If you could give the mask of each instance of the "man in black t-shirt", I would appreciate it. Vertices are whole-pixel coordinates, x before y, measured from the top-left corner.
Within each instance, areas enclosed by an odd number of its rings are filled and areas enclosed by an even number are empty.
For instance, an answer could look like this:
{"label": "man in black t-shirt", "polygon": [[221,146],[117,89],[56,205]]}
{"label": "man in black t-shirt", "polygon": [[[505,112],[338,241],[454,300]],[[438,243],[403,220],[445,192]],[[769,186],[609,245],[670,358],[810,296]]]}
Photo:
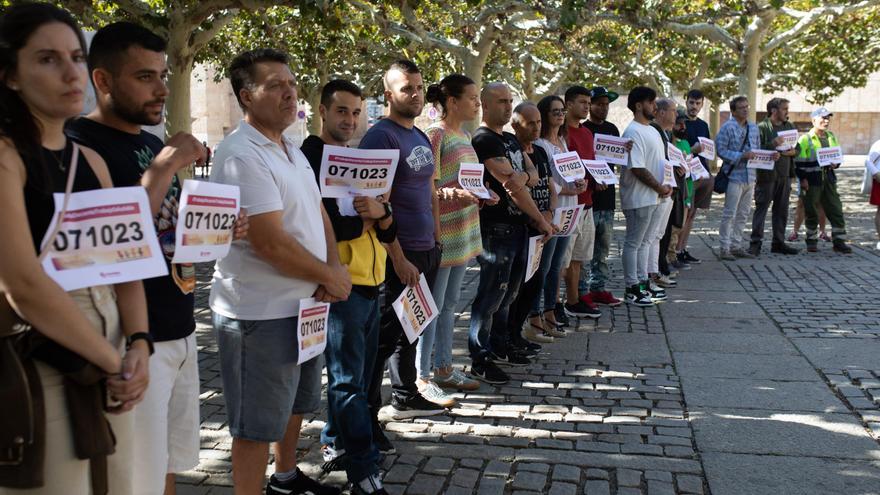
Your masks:
{"label": "man in black t-shirt", "polygon": [[96,150],[107,163],[114,185],[118,187],[141,185],[146,187],[161,247],[169,267],[169,275],[144,280],[149,320],[149,334],[155,342],[155,355],[149,362],[150,383],[142,401],[135,410],[135,476],[132,481],[136,493],[162,493],[168,484],[174,484],[174,473],[194,468],[199,462],[199,384],[193,311],[195,280],[194,265],[171,264],[174,252],[177,209],[181,186],[174,173],[187,166],[205,160],[205,147],[191,135],[182,133],[175,135],[164,145],[159,138],[143,130],[142,126],[160,124],[168,90],[166,84],[165,41],[144,28],[132,23],[121,22],[108,25],[96,32],[90,47],[89,64],[97,98],[97,108],[89,114],[70,123],[66,131],[72,139]]}
{"label": "man in black t-shirt", "polygon": [[[714,177],[710,177],[693,182],[694,196],[692,208],[689,209],[680,232],[676,248],[678,264],[699,264],[700,260],[691,255],[687,250],[687,241],[692,228],[697,209],[706,209],[710,207],[714,183]],[[698,89],[693,89],[688,92],[686,99],[686,109],[687,117],[685,124],[687,135],[687,140],[691,146],[692,154],[697,155],[707,172],[712,173],[709,161],[703,157],[698,155],[703,150],[699,142],[699,137],[711,139],[709,125],[698,116],[703,106],[705,99],[703,92]]]}
{"label": "man in black t-shirt", "polygon": [[553,228],[540,212],[531,197],[528,188],[537,185],[539,177],[529,158],[523,152],[514,135],[503,131],[503,126],[511,119],[513,98],[510,90],[504,83],[490,83],[480,92],[483,111],[483,125],[473,134],[472,143],[479,159],[486,167],[489,187],[500,197],[498,204],[484,207],[480,213],[484,252],[478,259],[481,267],[479,286],[472,308],[469,338],[469,349],[473,364],[470,373],[477,379],[495,384],[505,383],[510,379],[492,360],[512,366],[523,366],[530,362],[523,352],[535,348],[517,332],[511,332],[508,323],[508,312],[524,277],[528,243],[527,222],[531,219],[536,230],[546,236],[552,235]]}
{"label": "man in black t-shirt", "polygon": [[[593,256],[588,267],[584,264],[584,269],[589,269],[589,277],[580,277],[580,280],[586,280],[587,287],[582,287],[581,293],[586,292],[585,298],[587,303],[606,305],[611,307],[620,305],[621,301],[605,288],[607,282],[610,276],[610,271],[607,260],[610,252],[610,247],[613,229],[616,190],[614,185],[609,185],[602,191],[597,190],[593,192],[593,217],[595,228],[595,232]],[[616,125],[606,120],[608,115],[610,103],[614,101],[620,96],[616,93],[608,90],[604,87],[598,86],[591,89],[590,113],[588,119],[581,124],[590,130],[594,135],[601,134],[619,137],[620,133]],[[615,165],[609,164],[613,171]],[[632,146],[630,141],[628,150]]]}

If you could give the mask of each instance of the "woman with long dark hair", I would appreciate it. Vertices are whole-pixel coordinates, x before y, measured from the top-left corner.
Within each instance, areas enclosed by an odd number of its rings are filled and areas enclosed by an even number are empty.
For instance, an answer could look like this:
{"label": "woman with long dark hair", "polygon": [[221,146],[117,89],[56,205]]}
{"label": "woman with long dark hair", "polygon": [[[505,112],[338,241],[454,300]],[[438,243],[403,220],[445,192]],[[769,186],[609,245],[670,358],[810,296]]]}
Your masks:
{"label": "woman with long dark hair", "polygon": [[[41,384],[34,402],[43,404],[44,415],[35,409],[32,419],[45,455],[36,455],[25,476],[6,464],[0,470],[0,493],[35,493],[79,495],[104,490],[117,495],[131,493],[130,433],[132,414],[126,414],[141,398],[147,386],[148,342],[139,339],[124,353],[124,335],[147,331],[146,306],[141,282],[92,287],[66,292],[43,270],[38,255],[55,211],[53,193],[63,193],[76,161],[72,192],[112,187],[106,165],[94,151],[84,148],[74,157],[75,146],[63,134],[64,121],[82,112],[87,81],[86,43],[76,22],[67,11],[48,4],[30,3],[9,7],[0,17],[0,212],[0,229],[5,235],[0,247],[0,295],[34,329],[25,334],[34,347],[32,355],[21,355],[22,362],[34,368]],[[114,413],[106,416],[100,405],[78,409],[71,406],[84,389],[71,384],[71,366],[82,370],[90,366],[106,377],[106,392]],[[108,449],[91,449],[108,419],[113,434],[103,436]],[[99,428],[73,428],[71,421],[89,420]],[[101,398],[101,387],[87,390]],[[101,458],[115,450],[105,465]]]}
{"label": "woman with long dark hair", "polygon": [[[535,276],[544,280],[543,289],[543,305],[540,293],[534,302],[529,324],[534,328],[541,328],[548,336],[560,336],[562,324],[557,317],[565,317],[564,311],[556,311],[560,281],[560,272],[570,237],[555,237],[545,244],[539,269]],[[565,129],[565,105],[563,99],[555,95],[550,95],[541,99],[537,105],[541,118],[541,136],[534,144],[541,147],[552,160],[553,155],[568,152],[564,135]],[[577,205],[577,194],[585,190],[586,184],[583,180],[568,184],[559,174],[555,166],[552,166],[553,184],[557,191],[557,206],[562,208]]]}

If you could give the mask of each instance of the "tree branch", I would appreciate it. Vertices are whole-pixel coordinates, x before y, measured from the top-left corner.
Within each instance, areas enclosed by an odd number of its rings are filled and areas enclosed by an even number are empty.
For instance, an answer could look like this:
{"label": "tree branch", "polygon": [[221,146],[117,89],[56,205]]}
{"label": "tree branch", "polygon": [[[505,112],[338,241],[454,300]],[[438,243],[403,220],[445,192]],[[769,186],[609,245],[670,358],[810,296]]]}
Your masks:
{"label": "tree branch", "polygon": [[798,20],[794,26],[787,30],[779,33],[769,40],[763,47],[762,55],[765,55],[780,47],[804,31],[820,19],[827,16],[836,17],[848,13],[854,12],[875,6],[880,5],[880,0],[864,0],[848,5],[825,5],[817,7],[805,12],[785,7],[781,8],[782,13]]}

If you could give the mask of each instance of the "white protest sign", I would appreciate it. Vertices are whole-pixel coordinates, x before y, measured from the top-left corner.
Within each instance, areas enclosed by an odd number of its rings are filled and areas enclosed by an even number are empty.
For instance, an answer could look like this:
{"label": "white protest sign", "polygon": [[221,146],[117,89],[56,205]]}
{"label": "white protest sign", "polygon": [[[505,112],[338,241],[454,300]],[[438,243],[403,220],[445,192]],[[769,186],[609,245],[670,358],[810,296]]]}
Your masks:
{"label": "white protest sign", "polygon": [[567,182],[572,183],[579,179],[584,179],[586,171],[577,152],[567,152],[554,155],[553,160],[555,167],[562,178]]}
{"label": "white protest sign", "polygon": [[343,198],[351,196],[367,196],[374,197],[387,193],[390,189],[397,167],[399,156],[399,150],[371,150],[325,145],[323,152],[319,179],[322,197],[327,198]]}
{"label": "white protest sign", "polygon": [[175,250],[172,262],[177,263],[190,263],[210,261],[221,258],[228,253],[232,239],[234,226],[240,209],[240,192],[237,186],[186,179],[183,184],[178,213],[178,220],[175,232]]}
{"label": "white protest sign", "polygon": [[816,151],[817,160],[821,168],[822,167],[827,167],[835,164],[839,164],[843,163],[843,157],[842,148],[839,146],[832,147],[820,148]]}
{"label": "white protest sign", "polygon": [[747,163],[747,168],[753,169],[774,170],[775,162],[774,156],[776,152],[771,150],[759,150],[751,150],[754,155]]}
{"label": "white protest sign", "polygon": [[595,180],[600,184],[609,185],[617,184],[618,180],[616,176],[605,161],[601,160],[582,160],[583,165]]}
{"label": "white protest sign", "polygon": [[491,199],[491,195],[485,186],[483,179],[484,171],[484,165],[480,163],[469,163],[461,162],[458,177],[459,184],[465,189],[469,191],[479,198],[486,199]]}
{"label": "white protest sign", "polygon": [[421,273],[418,285],[406,287],[400,295],[392,304],[394,310],[410,343],[415,342],[426,327],[438,314],[438,310],[427,283],[424,273]]}
{"label": "white protest sign", "polygon": [[664,173],[663,178],[662,185],[667,185],[675,188],[677,184],[674,177],[674,173],[673,169],[674,165],[668,160],[663,160],[663,164],[664,168],[663,173]]}
{"label": "white protest sign", "polygon": [[525,277],[524,282],[526,282],[532,278],[539,268],[544,245],[543,240],[543,236],[534,236],[529,238],[526,276]]}
{"label": "white protest sign", "polygon": [[556,237],[568,237],[572,235],[577,227],[582,214],[583,207],[585,206],[580,204],[568,207],[559,207],[555,209],[553,219],[553,224],[557,226],[560,231],[553,235]]}
{"label": "white protest sign", "polygon": [[305,363],[323,353],[326,347],[328,322],[330,307],[329,303],[317,301],[313,298],[305,298],[300,300],[299,307],[297,336],[298,342],[298,365]]}
{"label": "white protest sign", "polygon": [[698,137],[698,139],[702,149],[699,155],[708,160],[715,160],[716,156],[715,148],[715,144],[713,140],[703,137]]}
{"label": "white protest sign", "polygon": [[798,132],[795,128],[790,130],[784,130],[777,133],[778,137],[782,137],[784,141],[782,145],[775,147],[779,151],[787,151],[792,149],[796,146],[798,139]]}
{"label": "white protest sign", "polygon": [[684,153],[678,148],[670,142],[671,143],[667,143],[667,152],[668,158],[674,167],[687,167],[687,162]]}
{"label": "white protest sign", "polygon": [[631,139],[601,134],[594,134],[594,151],[597,159],[602,159],[608,163],[627,166],[629,153],[626,146]]}
{"label": "white protest sign", "polygon": [[[145,188],[138,186],[76,192],[71,194],[63,219],[59,218],[64,200],[64,193],[54,193],[55,213],[41,244],[48,253],[41,263],[47,274],[66,291],[92,286],[113,284],[167,275],[167,267],[157,239],[148,198]],[[60,227],[52,245],[46,246],[49,236],[60,221]]]}
{"label": "white protest sign", "polygon": [[698,157],[694,156],[688,162],[689,169],[692,177],[695,180],[705,179],[710,177],[709,173],[706,171]]}

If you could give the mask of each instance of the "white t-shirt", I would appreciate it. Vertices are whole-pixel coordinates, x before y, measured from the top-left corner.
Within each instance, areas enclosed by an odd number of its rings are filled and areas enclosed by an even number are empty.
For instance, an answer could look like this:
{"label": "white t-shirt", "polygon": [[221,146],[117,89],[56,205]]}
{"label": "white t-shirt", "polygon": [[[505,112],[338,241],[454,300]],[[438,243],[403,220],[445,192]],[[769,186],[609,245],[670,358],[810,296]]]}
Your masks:
{"label": "white t-shirt", "polygon": [[548,140],[541,138],[537,139],[533,144],[541,147],[545,152],[550,160],[550,164],[553,180],[552,185],[557,193],[557,207],[569,207],[578,205],[578,199],[577,195],[565,195],[559,194],[566,183],[554,165],[552,157],[557,154],[569,152],[565,140],[560,137],[562,148],[559,148]]}
{"label": "white t-shirt", "polygon": [[647,169],[661,183],[663,179],[665,155],[663,141],[658,131],[650,125],[644,125],[633,120],[623,133],[623,137],[633,139],[633,144],[628,160],[628,165],[624,167],[621,176],[620,191],[621,209],[634,209],[658,204],[658,193],[642,182],[632,173],[632,169],[639,168]]}
{"label": "white t-shirt", "polygon": [[[246,207],[249,217],[281,210],[284,230],[317,258],[326,261],[326,242],[321,207],[321,199],[314,173],[302,152],[288,138],[283,138],[287,152],[246,122],[241,121],[238,128],[225,138],[215,151],[210,181],[240,186],[242,209]],[[283,275],[256,254],[247,239],[233,242],[229,254],[216,262],[209,302],[212,310],[226,317],[241,320],[264,320],[290,317],[298,314],[300,299],[311,297],[318,287],[316,283]]]}

